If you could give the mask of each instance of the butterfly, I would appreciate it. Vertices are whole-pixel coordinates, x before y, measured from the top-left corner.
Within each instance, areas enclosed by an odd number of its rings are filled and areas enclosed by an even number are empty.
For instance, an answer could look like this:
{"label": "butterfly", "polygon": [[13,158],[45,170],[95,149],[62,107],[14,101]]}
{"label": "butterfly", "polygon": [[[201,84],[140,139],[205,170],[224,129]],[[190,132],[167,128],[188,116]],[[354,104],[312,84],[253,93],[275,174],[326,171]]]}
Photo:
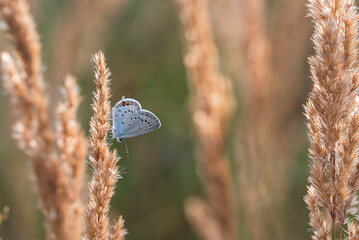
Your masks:
{"label": "butterfly", "polygon": [[129,138],[138,136],[146,134],[156,130],[161,127],[161,123],[159,119],[156,115],[149,111],[141,108],[140,103],[136,100],[129,98],[122,97],[122,99],[112,108],[113,114],[113,123],[113,138],[115,138],[120,142],[122,142],[124,138]]}

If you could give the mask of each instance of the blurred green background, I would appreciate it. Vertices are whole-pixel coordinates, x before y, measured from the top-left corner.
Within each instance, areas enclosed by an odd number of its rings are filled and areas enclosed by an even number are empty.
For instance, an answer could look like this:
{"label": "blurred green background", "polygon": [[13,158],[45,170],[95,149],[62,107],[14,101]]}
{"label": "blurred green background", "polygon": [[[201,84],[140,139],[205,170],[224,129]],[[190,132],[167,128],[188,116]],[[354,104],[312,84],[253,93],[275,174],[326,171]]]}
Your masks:
{"label": "blurred green background", "polygon": [[[79,118],[84,130],[88,131],[90,118],[92,114],[91,108],[93,85],[93,64],[90,60],[91,55],[102,48],[112,73],[112,103],[119,101],[122,96],[134,98],[140,102],[143,108],[151,110],[161,119],[162,127],[157,131],[144,136],[128,139],[129,157],[125,157],[125,147],[115,141],[113,147],[117,148],[123,157],[120,161],[123,179],[118,182],[115,195],[112,201],[111,215],[114,217],[122,214],[129,232],[127,239],[155,240],[168,239],[198,239],[184,217],[183,204],[186,198],[193,195],[201,196],[202,192],[196,168],[194,140],[188,106],[189,91],[185,68],[182,61],[184,53],[183,38],[177,8],[173,1],[158,0],[146,1],[137,0],[127,1],[103,1],[99,6],[108,2],[110,7],[102,11],[100,7],[93,9],[85,7],[95,1],[69,1],[50,0],[31,1],[31,8],[39,30],[43,47],[44,72],[52,102],[51,109],[55,110],[55,103],[62,97],[58,89],[66,72],[70,72],[77,77],[82,91],[83,101],[79,110]],[[0,228],[0,236],[4,239],[39,239],[43,237],[42,217],[36,203],[36,199],[26,156],[20,152],[11,136],[11,124],[14,120],[9,105],[9,100],[1,86],[0,103],[2,123],[0,129],[0,208],[7,205],[11,207],[10,216]],[[304,2],[301,1],[300,17],[306,26],[302,34],[306,40],[293,51],[301,52],[297,65],[299,70],[292,72],[294,78],[301,82],[298,92],[299,99],[293,111],[300,123],[297,127],[302,134],[289,137],[302,139],[301,146],[297,146],[288,172],[289,176],[285,202],[282,209],[278,214],[282,220],[285,239],[309,239],[308,213],[303,198],[308,175],[306,130],[302,106],[311,86],[306,61],[311,49],[309,20],[305,18]],[[237,81],[241,81],[231,67],[227,66],[224,42],[220,35],[221,31],[234,27],[218,21],[218,13],[213,7],[214,35],[219,51],[223,72]],[[276,35],[275,19],[280,17],[286,10],[285,0],[266,1],[269,35]],[[238,231],[241,239],[251,239],[249,224],[242,210],[246,207],[242,205],[241,197],[238,193],[239,213]],[[69,34],[65,32],[75,25],[78,17],[82,21],[86,19],[84,25],[79,25],[79,37],[74,38],[76,47],[62,44]],[[230,140],[228,146],[228,152],[233,163],[235,158],[236,140]],[[233,122],[232,135],[233,139],[242,114],[239,109]],[[236,86],[236,97],[240,109],[242,89]],[[61,53],[69,56],[68,65],[61,63]],[[9,49],[9,44],[2,38],[0,49]]]}

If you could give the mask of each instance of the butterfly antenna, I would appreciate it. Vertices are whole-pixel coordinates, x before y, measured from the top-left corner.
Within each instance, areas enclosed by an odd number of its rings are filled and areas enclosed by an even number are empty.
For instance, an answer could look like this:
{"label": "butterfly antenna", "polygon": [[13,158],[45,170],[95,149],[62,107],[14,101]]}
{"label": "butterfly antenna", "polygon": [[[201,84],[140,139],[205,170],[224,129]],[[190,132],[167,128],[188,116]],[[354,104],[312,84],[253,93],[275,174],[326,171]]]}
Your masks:
{"label": "butterfly antenna", "polygon": [[129,154],[128,150],[127,145],[124,139],[123,140],[123,141],[125,145],[126,151],[126,155],[129,156]]}

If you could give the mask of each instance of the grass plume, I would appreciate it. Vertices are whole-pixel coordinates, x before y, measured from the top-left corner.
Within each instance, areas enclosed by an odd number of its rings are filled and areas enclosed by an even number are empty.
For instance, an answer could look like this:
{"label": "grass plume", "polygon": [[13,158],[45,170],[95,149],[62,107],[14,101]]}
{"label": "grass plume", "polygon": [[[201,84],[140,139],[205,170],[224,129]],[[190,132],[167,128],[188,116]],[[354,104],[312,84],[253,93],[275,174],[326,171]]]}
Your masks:
{"label": "grass plume", "polygon": [[[83,183],[85,176],[85,161],[87,153],[87,141],[76,120],[77,107],[79,103],[78,92],[75,88],[76,84],[74,80],[66,85],[67,99],[59,107],[59,120],[56,127],[58,131],[54,131],[55,127],[51,125],[51,117],[48,110],[48,99],[45,92],[45,85],[41,70],[42,63],[40,55],[41,47],[33,19],[29,12],[29,6],[25,0],[1,0],[0,5],[0,15],[6,24],[15,48],[12,55],[6,52],[1,53],[1,63],[5,88],[10,95],[16,119],[14,126],[14,136],[19,146],[29,157],[36,188],[39,195],[40,207],[43,213],[46,231],[46,239],[81,239],[82,213],[82,201]],[[76,150],[69,148],[69,142]]]}
{"label": "grass plume", "polygon": [[[219,228],[215,231],[220,233],[221,239],[228,240],[236,238],[236,226],[235,215],[236,209],[233,190],[234,190],[228,160],[225,151],[227,132],[231,116],[234,106],[234,101],[232,93],[232,86],[230,80],[221,74],[219,70],[218,61],[217,50],[213,40],[207,9],[207,4],[206,0],[178,0],[180,19],[183,26],[183,34],[185,37],[185,44],[187,51],[184,60],[185,65],[187,68],[189,79],[189,85],[192,91],[190,99],[190,107],[195,131],[197,139],[197,157],[200,169],[203,173],[202,183],[207,197],[206,201],[209,207],[201,206],[208,209],[206,217],[212,218],[213,225]],[[202,224],[194,224],[195,229],[202,239],[209,239],[203,233]],[[194,201],[190,201],[186,206],[186,212],[196,209],[190,205]],[[188,212],[187,216],[201,216],[197,214]],[[197,218],[190,217],[191,222]],[[201,202],[196,201],[195,203],[201,205]]]}
{"label": "grass plume", "polygon": [[62,231],[71,233],[70,237],[74,239],[81,239],[82,220],[84,207],[84,201],[83,197],[86,184],[86,168],[87,168],[85,160],[87,156],[87,150],[88,144],[85,136],[77,119],[77,112],[81,99],[78,86],[75,77],[66,74],[64,82],[64,90],[65,100],[58,104],[57,111],[58,120],[56,125],[57,127],[57,144],[60,154],[59,158],[62,163],[62,168],[66,176],[66,185],[65,190],[68,197],[67,201],[63,201],[63,208],[71,212],[72,216],[66,216]]}
{"label": "grass plume", "polygon": [[93,175],[90,182],[89,191],[90,200],[89,201],[85,218],[85,232],[84,239],[90,240],[94,239],[99,240],[115,239],[119,240],[123,239],[126,234],[126,230],[123,226],[123,219],[119,218],[114,227],[114,231],[112,233],[108,215],[110,207],[110,201],[114,193],[115,185],[119,177],[119,173],[117,164],[120,159],[117,154],[116,150],[111,151],[107,139],[110,127],[111,103],[109,99],[111,94],[109,86],[110,82],[110,72],[106,65],[104,54],[98,51],[92,58],[96,66],[95,77],[96,90],[94,93],[94,102],[92,107],[94,114],[90,122],[90,160],[93,171]]}
{"label": "grass plume", "polygon": [[358,157],[359,135],[358,129],[359,125],[359,117],[357,101],[357,90],[359,86],[357,65],[358,45],[358,15],[353,0],[329,1],[310,0],[308,5],[309,13],[314,23],[314,29],[313,40],[315,53],[309,60],[311,71],[311,77],[314,84],[305,107],[305,111],[308,121],[309,137],[311,144],[309,152],[311,160],[310,164],[311,170],[309,181],[308,192],[305,199],[310,211],[310,224],[313,228],[313,239],[326,239],[335,235],[336,227],[339,226],[339,238],[343,237],[343,225],[349,223],[349,236],[356,231],[356,223],[348,219],[348,214],[352,213],[352,207],[356,200],[355,196],[358,190],[358,172],[359,166],[357,161]]}

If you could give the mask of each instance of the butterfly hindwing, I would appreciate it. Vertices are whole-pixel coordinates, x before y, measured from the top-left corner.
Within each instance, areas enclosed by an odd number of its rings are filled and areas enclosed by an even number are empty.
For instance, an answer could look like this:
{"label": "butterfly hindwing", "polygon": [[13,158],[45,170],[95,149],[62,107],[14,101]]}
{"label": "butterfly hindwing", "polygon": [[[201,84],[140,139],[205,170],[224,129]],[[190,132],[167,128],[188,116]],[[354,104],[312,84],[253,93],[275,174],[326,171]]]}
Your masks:
{"label": "butterfly hindwing", "polygon": [[124,138],[128,138],[143,135],[150,132],[157,130],[161,125],[160,121],[157,116],[156,116],[151,112],[147,110],[142,109],[136,119],[130,123],[131,127],[125,132],[124,137]]}

